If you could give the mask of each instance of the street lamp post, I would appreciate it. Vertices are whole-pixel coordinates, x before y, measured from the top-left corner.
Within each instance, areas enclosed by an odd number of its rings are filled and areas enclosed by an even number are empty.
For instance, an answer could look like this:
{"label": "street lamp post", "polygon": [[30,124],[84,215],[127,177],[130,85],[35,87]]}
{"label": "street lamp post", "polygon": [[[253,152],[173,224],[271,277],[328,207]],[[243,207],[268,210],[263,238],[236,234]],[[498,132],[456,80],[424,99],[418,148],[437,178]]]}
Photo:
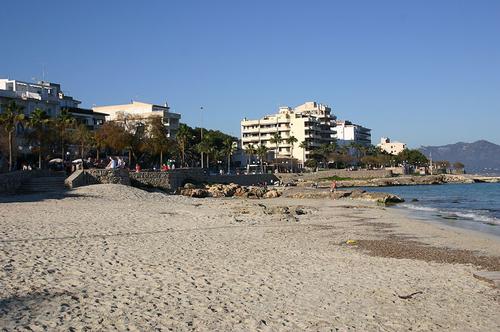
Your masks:
{"label": "street lamp post", "polygon": [[[200,113],[201,121],[200,130],[200,134],[201,138],[200,139],[200,144],[203,140],[203,107],[200,107]],[[204,166],[204,154],[202,150],[201,152],[201,167],[203,170]]]}

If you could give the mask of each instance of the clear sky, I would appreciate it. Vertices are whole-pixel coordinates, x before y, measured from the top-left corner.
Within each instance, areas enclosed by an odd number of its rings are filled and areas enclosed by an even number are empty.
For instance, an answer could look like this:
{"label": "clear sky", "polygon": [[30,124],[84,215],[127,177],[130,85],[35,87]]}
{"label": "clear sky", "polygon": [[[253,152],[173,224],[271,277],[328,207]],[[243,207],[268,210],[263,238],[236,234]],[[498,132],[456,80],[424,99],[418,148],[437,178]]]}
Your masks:
{"label": "clear sky", "polygon": [[243,117],[254,118],[275,112],[280,105],[295,106],[306,101],[316,101],[330,105],[340,119],[347,119],[373,129],[373,144],[383,135],[407,143],[413,147],[486,139],[500,144],[500,1],[439,1],[237,1],[34,1],[3,1],[0,7],[0,76],[23,80],[41,79],[44,67],[46,80],[60,83],[67,93],[82,101],[84,106],[126,103],[132,99],[160,104],[167,101],[174,111],[181,113],[183,121],[192,126],[200,125],[200,106],[204,107],[203,125],[239,136],[239,122]]}

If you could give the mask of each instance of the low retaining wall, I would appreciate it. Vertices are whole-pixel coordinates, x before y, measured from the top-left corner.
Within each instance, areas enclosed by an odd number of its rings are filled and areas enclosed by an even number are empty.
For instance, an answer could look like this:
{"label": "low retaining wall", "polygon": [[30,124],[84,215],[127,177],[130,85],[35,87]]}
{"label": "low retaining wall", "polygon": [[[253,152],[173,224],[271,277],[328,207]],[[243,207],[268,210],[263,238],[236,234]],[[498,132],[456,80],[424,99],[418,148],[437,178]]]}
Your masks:
{"label": "low retaining wall", "polygon": [[129,171],[126,169],[89,169],[87,170],[78,170],[72,173],[65,181],[65,186],[69,188],[75,188],[77,187],[95,184],[118,184],[129,185],[131,184],[129,175]]}
{"label": "low retaining wall", "polygon": [[34,170],[30,171],[17,171],[6,173],[0,174],[0,194],[12,194],[17,192],[21,186],[32,178],[46,176],[50,176],[54,174],[54,172],[47,170]]}
{"label": "low retaining wall", "polygon": [[255,185],[266,182],[269,183],[279,180],[274,174],[233,175],[207,175],[204,170],[197,168],[185,168],[162,172],[151,172],[147,171],[139,172],[130,172],[125,169],[118,169],[112,170],[104,169],[91,169],[75,171],[71,176],[66,179],[65,183],[67,187],[72,188],[88,185],[110,183],[129,185],[146,188],[158,188],[167,191],[172,192],[186,183],[215,183],[226,184],[233,183],[246,186]]}
{"label": "low retaining wall", "polygon": [[140,187],[150,187],[157,188],[168,191],[175,191],[178,187],[182,186],[187,182],[191,182],[195,183],[204,182],[205,176],[202,169],[176,169],[171,171],[159,172],[150,172],[146,171],[142,172],[132,172],[129,174],[131,183],[133,186]]}
{"label": "low retaining wall", "polygon": [[392,177],[394,173],[390,170],[385,169],[375,170],[361,170],[351,171],[344,169],[333,169],[329,170],[324,170],[316,172],[299,174],[293,173],[280,173],[276,175],[284,181],[288,181],[296,179],[301,179],[305,181],[315,181],[326,178],[335,176],[344,178],[359,179],[384,178]]}
{"label": "low retaining wall", "polygon": [[271,184],[269,183],[275,182],[279,180],[274,174],[249,174],[247,175],[214,175],[205,177],[205,182],[209,183],[228,184],[233,183],[244,186],[248,186],[257,185],[262,183],[266,183]]}

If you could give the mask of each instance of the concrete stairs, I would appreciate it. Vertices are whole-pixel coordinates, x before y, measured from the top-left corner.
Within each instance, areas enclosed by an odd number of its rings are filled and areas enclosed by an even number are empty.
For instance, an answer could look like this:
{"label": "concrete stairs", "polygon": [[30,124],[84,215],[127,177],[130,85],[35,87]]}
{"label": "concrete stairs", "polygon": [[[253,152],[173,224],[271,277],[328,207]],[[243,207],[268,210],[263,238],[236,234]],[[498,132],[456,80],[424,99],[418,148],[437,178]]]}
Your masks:
{"label": "concrete stairs", "polygon": [[62,173],[58,173],[51,176],[35,177],[28,180],[22,184],[18,191],[19,194],[49,193],[61,193],[65,191],[64,181],[66,177],[63,172]]}

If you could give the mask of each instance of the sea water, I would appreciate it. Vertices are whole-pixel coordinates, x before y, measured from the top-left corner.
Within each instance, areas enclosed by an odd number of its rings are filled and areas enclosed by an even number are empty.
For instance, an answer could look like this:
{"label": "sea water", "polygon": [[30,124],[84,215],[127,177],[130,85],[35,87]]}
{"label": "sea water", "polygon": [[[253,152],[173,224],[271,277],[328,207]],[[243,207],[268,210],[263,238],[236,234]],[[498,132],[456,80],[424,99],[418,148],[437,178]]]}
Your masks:
{"label": "sea water", "polygon": [[398,208],[406,209],[414,218],[439,221],[448,225],[470,229],[488,233],[493,235],[500,236],[500,183],[476,183],[472,184],[455,184],[433,185],[399,186],[370,188],[362,188],[368,191],[376,191],[392,193],[405,199],[405,203],[399,204]]}

